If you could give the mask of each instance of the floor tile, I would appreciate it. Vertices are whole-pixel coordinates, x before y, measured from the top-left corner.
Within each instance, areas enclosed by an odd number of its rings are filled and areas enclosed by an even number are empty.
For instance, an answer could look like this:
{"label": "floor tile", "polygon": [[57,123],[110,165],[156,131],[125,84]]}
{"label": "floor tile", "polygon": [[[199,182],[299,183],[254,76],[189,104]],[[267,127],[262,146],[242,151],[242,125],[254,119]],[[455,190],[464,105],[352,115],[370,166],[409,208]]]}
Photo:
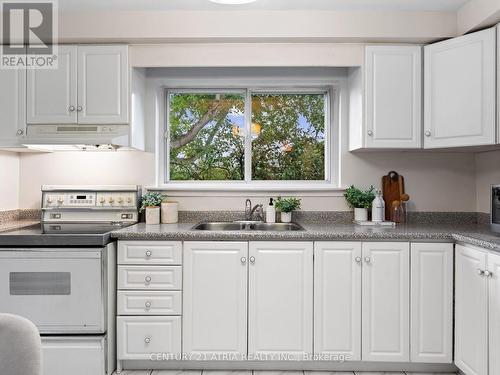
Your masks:
{"label": "floor tile", "polygon": [[452,373],[448,372],[406,372],[406,375],[458,375],[458,374],[451,372]]}
{"label": "floor tile", "polygon": [[153,370],[152,374],[150,375],[202,375],[202,370]]}
{"label": "floor tile", "polygon": [[223,371],[225,370],[203,370],[203,374],[201,375],[252,375],[252,371],[250,370],[232,370],[234,371],[229,370]]}
{"label": "floor tile", "polygon": [[302,371],[253,371],[254,375],[302,375],[305,373]]}
{"label": "floor tile", "polygon": [[[152,370],[124,370],[118,375],[151,375]],[[112,374],[114,375],[117,374],[116,372]]]}
{"label": "floor tile", "polygon": [[403,372],[355,372],[356,375],[405,375],[405,373]]}
{"label": "floor tile", "polygon": [[350,372],[330,371],[304,371],[305,375],[354,375],[354,372]]}

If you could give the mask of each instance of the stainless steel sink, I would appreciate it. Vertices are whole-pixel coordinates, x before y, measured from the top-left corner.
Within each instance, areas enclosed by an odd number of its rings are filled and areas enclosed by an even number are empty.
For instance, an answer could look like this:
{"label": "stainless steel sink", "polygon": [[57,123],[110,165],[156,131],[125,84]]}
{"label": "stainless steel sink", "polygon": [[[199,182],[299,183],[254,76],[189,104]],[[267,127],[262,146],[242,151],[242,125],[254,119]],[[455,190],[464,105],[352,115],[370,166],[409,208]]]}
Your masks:
{"label": "stainless steel sink", "polygon": [[192,228],[195,230],[218,231],[301,231],[305,229],[298,224],[294,223],[274,223],[252,222],[205,222],[197,224]]}

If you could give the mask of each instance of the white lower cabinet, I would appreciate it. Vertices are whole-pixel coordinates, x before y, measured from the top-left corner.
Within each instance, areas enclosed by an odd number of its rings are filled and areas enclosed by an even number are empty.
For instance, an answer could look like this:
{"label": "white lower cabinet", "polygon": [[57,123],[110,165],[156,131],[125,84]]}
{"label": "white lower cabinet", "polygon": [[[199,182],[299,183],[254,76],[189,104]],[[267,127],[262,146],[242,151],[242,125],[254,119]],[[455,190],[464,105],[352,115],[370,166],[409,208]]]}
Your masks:
{"label": "white lower cabinet", "polygon": [[498,353],[500,352],[500,325],[499,321],[500,311],[500,256],[472,246],[456,245],[456,295],[455,302],[456,306],[455,323],[455,364],[465,375],[496,375],[500,373],[500,362]]}
{"label": "white lower cabinet", "polygon": [[437,363],[452,363],[453,343],[453,243],[411,243],[411,362]]}
{"label": "white lower cabinet", "polygon": [[248,351],[250,356],[266,357],[270,359],[277,355],[284,355],[301,359],[307,354],[312,354],[313,348],[313,242],[288,242],[276,241],[274,242],[249,242],[249,274]]}
{"label": "white lower cabinet", "polygon": [[409,362],[410,358],[409,353],[409,328],[410,282],[409,243],[401,242],[364,242],[362,248],[363,265],[362,288],[363,293],[362,300],[363,311],[362,316],[362,359],[368,361],[403,362]]}
{"label": "white lower cabinet", "polygon": [[361,360],[361,277],[362,267],[361,258],[362,242],[315,242],[314,249],[314,350],[316,354],[345,356],[347,360]]}
{"label": "white lower cabinet", "polygon": [[153,316],[147,317],[135,316],[125,317],[121,316],[117,318],[117,329],[120,334],[117,343],[117,350],[118,358],[122,360],[135,359],[151,360],[151,355],[158,353],[165,353],[173,356],[181,353],[181,316]]}
{"label": "white lower cabinet", "polygon": [[184,242],[184,284],[183,288],[184,298],[183,325],[183,351],[189,355],[204,357],[208,355],[213,355],[229,353],[237,358],[247,354],[247,301],[248,271],[247,267],[248,249],[248,242]]}

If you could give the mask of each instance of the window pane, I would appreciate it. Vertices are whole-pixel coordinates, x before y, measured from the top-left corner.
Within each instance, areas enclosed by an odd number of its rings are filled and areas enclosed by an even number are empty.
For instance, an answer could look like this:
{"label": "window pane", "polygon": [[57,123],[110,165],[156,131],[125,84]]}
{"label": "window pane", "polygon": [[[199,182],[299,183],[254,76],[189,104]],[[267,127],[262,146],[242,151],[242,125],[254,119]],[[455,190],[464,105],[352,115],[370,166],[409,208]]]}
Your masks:
{"label": "window pane", "polygon": [[170,155],[170,180],[244,180],[244,175],[244,121],[245,94],[241,93],[170,93],[169,97]]}
{"label": "window pane", "polygon": [[257,180],[325,180],[325,94],[276,94],[252,94],[252,179]]}

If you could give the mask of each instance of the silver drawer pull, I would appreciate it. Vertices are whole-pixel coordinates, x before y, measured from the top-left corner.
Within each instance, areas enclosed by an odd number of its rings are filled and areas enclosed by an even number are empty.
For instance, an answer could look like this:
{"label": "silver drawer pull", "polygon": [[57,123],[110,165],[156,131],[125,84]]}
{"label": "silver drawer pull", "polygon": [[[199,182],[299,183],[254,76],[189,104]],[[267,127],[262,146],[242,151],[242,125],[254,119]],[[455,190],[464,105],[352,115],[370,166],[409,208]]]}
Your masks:
{"label": "silver drawer pull", "polygon": [[255,262],[255,258],[256,257],[252,256],[249,258],[250,262],[250,263],[254,264]]}
{"label": "silver drawer pull", "polygon": [[146,337],[144,340],[145,343],[148,344],[151,342],[151,338],[150,337]]}
{"label": "silver drawer pull", "polygon": [[355,262],[360,263],[361,263],[362,259],[362,258],[358,256],[358,257],[355,258]]}
{"label": "silver drawer pull", "polygon": [[477,269],[477,273],[479,276],[483,276],[485,275],[485,271],[480,269]]}
{"label": "silver drawer pull", "polygon": [[147,257],[151,257],[152,256],[152,252],[149,250],[147,250],[145,254]]}
{"label": "silver drawer pull", "polygon": [[150,301],[146,301],[145,304],[145,306],[147,309],[151,308],[151,302]]}
{"label": "silver drawer pull", "polygon": [[489,271],[488,270],[484,271],[484,276],[487,277],[493,276],[491,275],[493,274]]}
{"label": "silver drawer pull", "polygon": [[242,264],[245,264],[247,260],[247,258],[245,257],[241,257],[240,260]]}
{"label": "silver drawer pull", "polygon": [[370,263],[371,262],[371,258],[369,257],[365,257],[365,261],[366,263]]}
{"label": "silver drawer pull", "polygon": [[146,276],[145,278],[145,282],[148,283],[150,283],[152,279],[150,276]]}

